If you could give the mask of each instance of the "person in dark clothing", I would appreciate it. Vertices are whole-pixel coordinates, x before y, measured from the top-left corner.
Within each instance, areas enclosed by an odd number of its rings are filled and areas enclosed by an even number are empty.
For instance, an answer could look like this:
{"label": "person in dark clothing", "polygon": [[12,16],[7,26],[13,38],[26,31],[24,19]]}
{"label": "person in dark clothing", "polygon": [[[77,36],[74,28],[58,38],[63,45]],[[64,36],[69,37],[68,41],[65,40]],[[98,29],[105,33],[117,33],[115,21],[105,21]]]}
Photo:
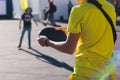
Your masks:
{"label": "person in dark clothing", "polygon": [[115,8],[116,10],[117,16],[120,16],[120,2],[118,2],[115,4]]}
{"label": "person in dark clothing", "polygon": [[55,13],[57,9],[55,5],[53,4],[53,0],[48,0],[49,5],[50,6],[46,9],[45,14],[47,14],[47,18],[44,23],[43,21],[44,26],[45,25],[47,25],[49,20],[51,24],[51,25],[55,25],[54,13]]}
{"label": "person in dark clothing", "polygon": [[21,23],[23,20],[23,27],[20,39],[18,47],[19,49],[21,47],[24,35],[27,30],[28,32],[28,44],[29,48],[28,46],[29,50],[31,47],[31,24],[32,26],[31,20],[33,17],[33,20],[36,24],[37,26],[37,22],[35,22],[35,21],[32,14],[32,9],[30,8],[28,8],[24,11],[26,12],[22,14],[24,15],[22,15],[19,23],[19,29],[21,29]]}
{"label": "person in dark clothing", "polygon": [[48,8],[49,7],[45,7],[44,11],[43,9],[44,16],[44,20],[48,19],[47,18],[48,13],[46,13],[46,11]]}
{"label": "person in dark clothing", "polygon": [[70,1],[72,0],[69,0],[68,7],[68,19],[70,14],[70,13],[73,6],[72,2]]}

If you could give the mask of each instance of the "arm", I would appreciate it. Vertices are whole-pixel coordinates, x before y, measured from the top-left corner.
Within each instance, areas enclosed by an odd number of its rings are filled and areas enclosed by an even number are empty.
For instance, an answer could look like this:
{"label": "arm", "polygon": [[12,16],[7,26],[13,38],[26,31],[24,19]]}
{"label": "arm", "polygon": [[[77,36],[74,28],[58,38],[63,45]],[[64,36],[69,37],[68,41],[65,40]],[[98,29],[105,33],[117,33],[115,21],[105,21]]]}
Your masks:
{"label": "arm", "polygon": [[20,19],[19,22],[19,29],[21,29],[21,25],[22,19]]}
{"label": "arm", "polygon": [[46,10],[45,13],[49,13],[51,9],[52,1],[51,3],[50,1],[49,6]]}
{"label": "arm", "polygon": [[37,26],[38,26],[37,21],[33,15],[31,14],[32,19],[36,25]]}
{"label": "arm", "polygon": [[50,9],[51,8],[47,8],[45,11],[45,13],[49,13]]}
{"label": "arm", "polygon": [[49,46],[55,49],[68,54],[73,54],[76,48],[77,43],[80,36],[80,33],[75,34],[69,33],[68,36],[67,40],[64,42],[55,42],[50,40],[47,40],[47,38],[44,36],[40,36],[38,39],[39,44],[43,46],[47,46],[45,45],[45,41],[46,39],[47,41],[48,46]]}
{"label": "arm", "polygon": [[[79,13],[79,9],[75,8],[73,8],[71,14],[69,15],[71,15],[69,19],[68,29],[66,29],[70,32],[66,34],[68,34],[67,40],[64,42],[56,42],[46,39],[48,38],[44,36],[40,36],[38,39],[39,44],[44,47],[45,46],[47,45],[55,49],[68,54],[73,54],[76,48],[78,40],[79,40],[80,36],[81,28],[79,22],[80,24],[80,20],[82,15],[79,15],[78,11]],[[80,16],[80,18],[77,17]]]}
{"label": "arm", "polygon": [[36,25],[37,27],[38,25],[38,24],[36,20],[35,20],[33,16],[33,20]]}

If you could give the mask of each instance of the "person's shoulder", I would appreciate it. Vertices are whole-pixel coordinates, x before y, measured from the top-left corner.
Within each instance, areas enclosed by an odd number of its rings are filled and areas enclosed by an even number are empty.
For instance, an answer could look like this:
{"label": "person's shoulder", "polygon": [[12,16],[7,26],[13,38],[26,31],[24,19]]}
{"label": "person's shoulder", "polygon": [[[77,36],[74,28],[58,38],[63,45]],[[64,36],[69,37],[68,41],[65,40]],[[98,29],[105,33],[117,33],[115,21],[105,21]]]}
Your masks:
{"label": "person's shoulder", "polygon": [[77,10],[82,10],[82,11],[92,8],[90,7],[95,7],[93,5],[86,2],[86,3],[76,5],[75,7],[74,5],[72,9]]}
{"label": "person's shoulder", "polygon": [[25,14],[24,12],[21,16],[23,19],[25,15]]}
{"label": "person's shoulder", "polygon": [[53,2],[48,3],[51,5],[53,5]]}
{"label": "person's shoulder", "polygon": [[114,8],[114,5],[107,1],[105,1],[106,6],[113,8]]}
{"label": "person's shoulder", "polygon": [[22,16],[26,15],[26,13],[23,13]]}
{"label": "person's shoulder", "polygon": [[25,13],[24,11],[23,15],[27,14]]}
{"label": "person's shoulder", "polygon": [[[105,0],[104,0],[100,2],[102,5],[104,9],[111,10],[115,10],[115,9],[114,5],[109,2]],[[101,0],[99,0],[99,1],[100,1]]]}
{"label": "person's shoulder", "polygon": [[112,4],[109,2],[105,0],[101,1],[103,0],[98,0],[100,4],[104,5],[102,6],[110,7],[114,7],[113,4]]}
{"label": "person's shoulder", "polygon": [[30,15],[33,16],[32,12]]}
{"label": "person's shoulder", "polygon": [[30,14],[33,19],[33,17],[35,15],[32,14]]}

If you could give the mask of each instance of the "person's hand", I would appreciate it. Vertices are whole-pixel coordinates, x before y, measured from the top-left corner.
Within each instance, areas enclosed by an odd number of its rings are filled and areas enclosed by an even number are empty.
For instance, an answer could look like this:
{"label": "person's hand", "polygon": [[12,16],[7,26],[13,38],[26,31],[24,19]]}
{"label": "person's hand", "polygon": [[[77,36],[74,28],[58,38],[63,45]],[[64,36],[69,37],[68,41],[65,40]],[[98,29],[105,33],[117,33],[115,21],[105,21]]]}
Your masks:
{"label": "person's hand", "polygon": [[47,42],[45,41],[49,39],[45,36],[39,36],[37,39],[38,43],[42,46],[45,47],[46,46],[45,42]]}
{"label": "person's hand", "polygon": [[19,30],[21,30],[21,26],[19,26]]}

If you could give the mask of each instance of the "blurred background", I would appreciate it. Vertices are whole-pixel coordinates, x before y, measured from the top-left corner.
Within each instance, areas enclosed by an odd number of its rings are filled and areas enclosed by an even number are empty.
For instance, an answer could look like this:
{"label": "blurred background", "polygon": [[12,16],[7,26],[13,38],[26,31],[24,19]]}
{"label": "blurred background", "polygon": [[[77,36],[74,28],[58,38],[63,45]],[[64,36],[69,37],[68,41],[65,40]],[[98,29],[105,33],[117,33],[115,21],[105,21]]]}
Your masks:
{"label": "blurred background", "polygon": [[[20,17],[23,12],[22,7],[24,7],[24,5],[28,5],[27,6],[32,8],[33,10],[33,15],[36,15],[43,19],[44,19],[44,11],[48,6],[48,0],[0,0],[0,19],[13,19],[20,18]],[[55,13],[55,18],[56,20],[60,20],[61,18],[65,20],[67,20],[69,16],[69,1],[70,1],[72,5],[76,5],[76,4],[75,0],[54,0],[54,3],[57,7],[57,11]],[[107,0],[114,5],[116,9],[117,15],[120,16],[120,0]]]}

